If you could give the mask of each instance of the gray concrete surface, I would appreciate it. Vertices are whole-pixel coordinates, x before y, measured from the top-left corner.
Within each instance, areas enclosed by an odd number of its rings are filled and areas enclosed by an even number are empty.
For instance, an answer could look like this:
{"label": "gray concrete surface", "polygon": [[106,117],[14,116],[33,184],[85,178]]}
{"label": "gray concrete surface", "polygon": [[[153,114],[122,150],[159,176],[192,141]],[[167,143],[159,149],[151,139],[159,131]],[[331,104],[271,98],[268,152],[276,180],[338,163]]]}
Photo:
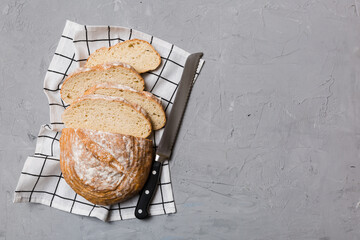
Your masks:
{"label": "gray concrete surface", "polygon": [[[0,0],[0,240],[21,239],[153,239],[316,239],[321,240],[360,239],[360,90],[360,1],[301,0],[293,1],[276,0],[214,1],[172,1],[148,0],[80,1]],[[73,215],[41,205],[12,203],[13,192],[26,157],[33,154],[37,135],[41,124],[49,122],[47,100],[42,91],[43,79],[65,23],[66,19],[89,25],[98,24],[128,26],[154,35],[192,52],[204,51],[206,63],[193,91],[171,164],[173,183],[178,214],[155,217],[146,221],[133,220],[111,223],[104,223],[95,219]]]}

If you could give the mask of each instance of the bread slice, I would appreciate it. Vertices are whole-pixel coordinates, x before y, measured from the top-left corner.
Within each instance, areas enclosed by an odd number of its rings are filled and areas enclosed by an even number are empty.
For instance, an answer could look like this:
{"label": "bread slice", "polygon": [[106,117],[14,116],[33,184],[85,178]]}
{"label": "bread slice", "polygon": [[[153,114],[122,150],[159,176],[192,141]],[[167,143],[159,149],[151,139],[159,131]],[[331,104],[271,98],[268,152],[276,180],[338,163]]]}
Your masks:
{"label": "bread slice", "polygon": [[149,71],[154,70],[159,66],[161,62],[161,58],[159,54],[147,41],[136,39],[127,40],[108,48],[107,47],[101,48],[92,53],[89,57],[85,65],[87,67],[91,67],[100,64],[118,61],[130,64],[137,72],[142,73]]}
{"label": "bread slice", "polygon": [[110,63],[99,65],[89,68],[81,68],[66,78],[62,86],[60,91],[62,99],[65,103],[70,104],[79,97],[82,96],[84,92],[92,86],[101,83],[106,82],[110,82],[124,85],[129,86],[134,89],[139,91],[143,91],[145,85],[144,80],[130,65],[119,62]]}
{"label": "bread slice", "polygon": [[83,129],[63,128],[60,140],[60,167],[65,180],[74,191],[92,203],[102,205],[109,205],[124,201],[137,194],[143,187],[150,171],[152,160],[152,152],[153,146],[151,140],[126,135]]}
{"label": "bread slice", "polygon": [[145,111],[140,107],[130,103],[124,99],[120,98],[98,95],[87,95],[81,97],[70,105],[64,112],[62,116],[62,120],[67,128],[81,128],[129,135],[146,138],[151,134],[152,130],[151,123]]}
{"label": "bread slice", "polygon": [[136,104],[144,109],[147,113],[150,119],[152,124],[153,130],[161,129],[165,125],[166,121],[166,116],[161,103],[161,100],[157,98],[149,92],[143,91],[139,92],[129,87],[117,84],[107,83],[103,83],[92,87],[83,94],[85,95],[90,94],[94,94],[110,96],[123,98],[131,103]]}

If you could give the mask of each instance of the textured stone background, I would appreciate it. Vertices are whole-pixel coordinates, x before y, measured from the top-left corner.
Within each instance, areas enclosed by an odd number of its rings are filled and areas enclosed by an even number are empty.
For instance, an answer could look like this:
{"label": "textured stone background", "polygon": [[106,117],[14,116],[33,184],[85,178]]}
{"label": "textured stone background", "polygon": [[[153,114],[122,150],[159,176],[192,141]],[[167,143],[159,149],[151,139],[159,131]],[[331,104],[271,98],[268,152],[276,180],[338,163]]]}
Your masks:
{"label": "textured stone background", "polygon": [[[164,239],[315,239],[322,240],[345,239],[360,239],[360,115],[360,1],[305,0],[287,1],[282,0],[206,1],[153,1],[147,0],[79,1],[1,0],[0,6],[0,239]],[[12,203],[13,192],[26,157],[33,154],[37,135],[41,124],[50,122],[47,100],[42,90],[43,79],[67,19],[85,24],[123,25],[143,31],[175,44],[191,52],[204,51],[206,63],[193,91],[171,163],[171,168],[178,214],[155,217],[147,221],[132,220],[108,224],[95,219],[73,215],[41,205]]]}

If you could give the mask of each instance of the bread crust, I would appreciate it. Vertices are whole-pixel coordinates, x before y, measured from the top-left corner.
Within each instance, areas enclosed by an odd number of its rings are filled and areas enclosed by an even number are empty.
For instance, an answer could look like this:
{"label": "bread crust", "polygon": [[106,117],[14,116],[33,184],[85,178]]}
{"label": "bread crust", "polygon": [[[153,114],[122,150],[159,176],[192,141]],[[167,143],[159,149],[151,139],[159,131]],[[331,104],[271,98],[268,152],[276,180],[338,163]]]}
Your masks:
{"label": "bread crust", "polygon": [[[132,136],[91,130],[67,128],[63,128],[60,140],[60,166],[65,180],[75,192],[94,204],[105,205],[111,205],[129,199],[140,191],[144,185],[148,176],[151,167],[152,159],[152,141],[144,138],[137,138]],[[113,176],[114,182],[107,181]]]}
{"label": "bread crust", "polygon": [[94,86],[85,91],[84,96],[87,95],[94,94],[98,89],[105,88],[112,89],[110,88],[121,89],[125,91],[130,91],[135,93],[139,95],[144,97],[155,104],[162,110],[162,114],[163,124],[160,126],[156,128],[153,128],[153,130],[158,130],[164,127],[166,123],[166,115],[164,110],[162,106],[161,100],[154,96],[152,93],[145,91],[140,92],[127,86],[123,86],[118,84],[108,83],[103,83]]}
{"label": "bread crust", "polygon": [[62,99],[66,102],[63,90],[66,85],[76,76],[81,74],[85,72],[94,71],[104,71],[109,69],[120,68],[126,69],[130,71],[137,76],[142,86],[142,90],[144,90],[145,86],[145,82],[141,75],[132,67],[130,65],[120,62],[112,62],[114,63],[109,63],[101,64],[91,67],[85,68],[87,67],[81,68],[79,68],[68,76],[67,77],[64,81],[60,90],[60,94]]}
{"label": "bread crust", "polygon": [[144,43],[150,46],[154,52],[157,56],[158,60],[157,66],[153,68],[149,69],[145,71],[139,71],[137,72],[142,73],[154,70],[158,68],[160,66],[161,62],[161,57],[160,55],[150,43],[144,40],[138,39],[130,39],[132,40],[127,40],[116,44],[110,47],[102,47],[96,50],[89,56],[85,64],[85,67],[89,66],[89,61],[90,63],[93,59],[95,57],[99,54],[104,51],[109,51],[115,47],[117,47],[121,45],[126,44],[133,42],[139,41]]}

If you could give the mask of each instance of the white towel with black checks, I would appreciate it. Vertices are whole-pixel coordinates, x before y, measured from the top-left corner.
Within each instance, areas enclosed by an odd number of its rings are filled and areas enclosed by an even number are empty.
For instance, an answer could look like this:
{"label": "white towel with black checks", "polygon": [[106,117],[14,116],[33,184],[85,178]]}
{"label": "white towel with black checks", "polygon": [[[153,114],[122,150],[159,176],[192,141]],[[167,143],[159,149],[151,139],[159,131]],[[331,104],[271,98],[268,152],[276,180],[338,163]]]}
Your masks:
{"label": "white towel with black checks", "polygon": [[[138,196],[120,204],[109,206],[94,205],[75,193],[67,184],[62,176],[59,161],[60,150],[59,141],[64,124],[62,123],[61,116],[66,107],[60,96],[61,85],[66,77],[77,68],[83,66],[89,55],[100,47],[109,47],[126,40],[136,38],[145,40],[151,43],[161,56],[162,62],[157,70],[142,74],[146,84],[146,90],[151,92],[156,96],[162,99],[163,106],[168,117],[171,110],[186,59],[189,53],[171,44],[152,36],[126,27],[108,26],[87,26],[67,21],[55,53],[44,80],[44,91],[48,98],[50,110],[50,123],[42,126],[38,136],[35,155],[27,157],[14,194],[14,202],[26,202],[39,203],[75,214],[96,217],[104,221],[112,221],[135,218],[134,212]],[[175,213],[176,211],[171,182],[169,165],[167,161],[163,163],[161,176],[157,191],[149,208],[150,215],[157,215]],[[155,146],[159,143],[163,130],[158,130],[152,135]],[[201,60],[195,76],[195,81],[205,61]]]}

